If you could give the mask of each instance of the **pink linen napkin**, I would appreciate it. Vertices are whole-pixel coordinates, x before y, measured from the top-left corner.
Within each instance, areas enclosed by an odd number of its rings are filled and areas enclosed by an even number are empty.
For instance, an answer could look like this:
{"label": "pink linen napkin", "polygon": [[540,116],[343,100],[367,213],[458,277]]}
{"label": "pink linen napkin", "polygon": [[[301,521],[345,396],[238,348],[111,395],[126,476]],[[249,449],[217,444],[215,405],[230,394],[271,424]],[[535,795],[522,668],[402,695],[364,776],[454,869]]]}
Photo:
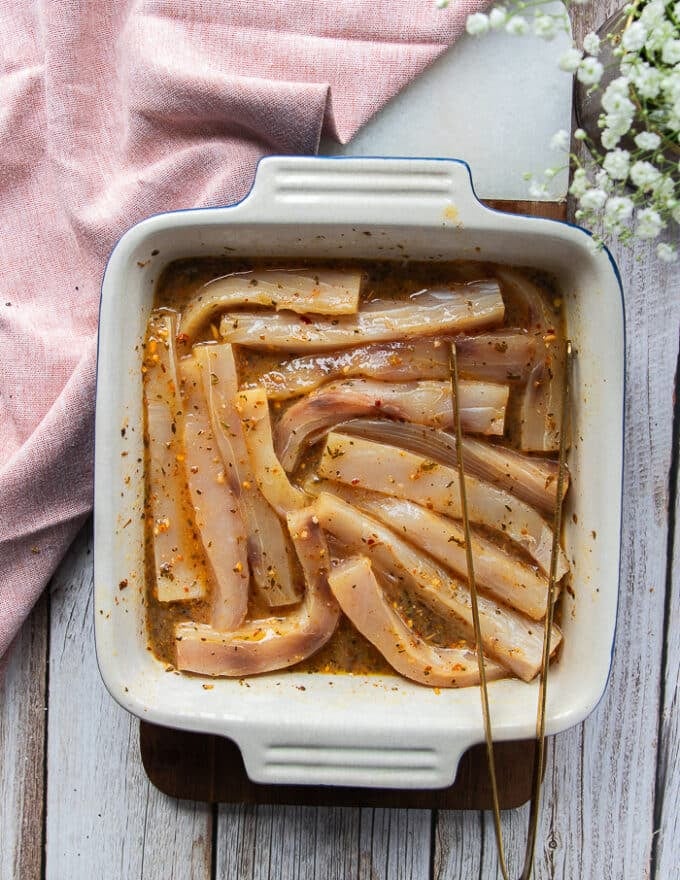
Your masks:
{"label": "pink linen napkin", "polygon": [[257,159],[267,153],[315,153],[322,130],[346,142],[373,113],[461,35],[467,13],[483,8],[489,0],[453,0],[448,10],[437,10],[432,0],[393,0],[385,4],[361,0],[286,0],[255,2],[232,0],[0,0],[0,561],[0,658],[6,650],[91,508],[95,342],[100,281],[109,251],[126,228],[152,212],[235,201],[249,189]]}

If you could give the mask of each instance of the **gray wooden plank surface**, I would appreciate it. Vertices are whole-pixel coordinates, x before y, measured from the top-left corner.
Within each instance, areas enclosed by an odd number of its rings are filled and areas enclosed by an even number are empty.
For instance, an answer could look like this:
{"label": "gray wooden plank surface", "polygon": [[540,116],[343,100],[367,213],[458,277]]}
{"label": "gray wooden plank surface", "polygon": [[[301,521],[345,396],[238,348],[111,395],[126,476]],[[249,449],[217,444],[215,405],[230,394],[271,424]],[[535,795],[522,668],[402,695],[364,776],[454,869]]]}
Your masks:
{"label": "gray wooden plank surface", "polygon": [[663,652],[668,510],[668,483],[670,466],[674,380],[680,317],[680,279],[674,270],[663,267],[651,257],[651,248],[639,247],[619,259],[629,282],[626,290],[628,338],[627,348],[626,451],[622,545],[623,555],[617,635],[610,682],[602,703],[584,726],[583,810],[589,833],[589,846],[584,849],[583,873],[590,877],[596,869],[601,877],[649,876],[653,834],[661,658]]}
{"label": "gray wooden plank surface", "polygon": [[42,856],[44,739],[46,718],[46,665],[48,614],[48,601],[43,597],[16,638],[0,673],[0,878],[32,878],[40,876]]}
{"label": "gray wooden plank surface", "polygon": [[361,814],[359,880],[407,880],[426,877],[430,875],[432,816],[431,810],[406,810],[362,809]]}
{"label": "gray wooden plank surface", "polygon": [[674,505],[674,517],[672,521],[674,532],[668,572],[665,630],[665,652],[662,673],[662,697],[659,730],[659,753],[657,777],[657,797],[654,816],[655,844],[653,848],[655,875],[658,880],[680,876],[680,854],[678,844],[680,840],[680,611],[680,502],[678,467],[680,456],[680,357],[676,374],[674,436],[675,468],[671,485],[671,501]]}
{"label": "gray wooden plank surface", "polygon": [[92,594],[92,537],[89,525],[78,537],[54,579],[51,594],[49,709],[47,740],[47,765],[46,880],[120,880],[167,880],[207,880],[211,876],[212,814],[210,806],[168,799],[149,784],[141,764],[138,745],[138,722],[113,702],[101,682],[94,653]]}
{"label": "gray wooden plank surface", "polygon": [[276,877],[296,880],[345,880],[348,876],[360,880],[401,880],[428,877],[430,856],[430,811],[334,808],[257,806],[221,806],[219,812],[216,852],[216,877],[237,877],[241,880],[271,880]]}
{"label": "gray wooden plank surface", "polygon": [[[534,878],[568,878],[574,880],[588,877],[581,872],[581,847],[574,842],[583,836],[573,837],[574,827],[579,827],[572,814],[578,817],[580,812],[580,800],[572,794],[573,776],[571,765],[561,759],[560,750],[571,759],[580,751],[582,732],[580,727],[549,740],[544,784],[542,815],[536,844]],[[502,877],[499,867],[494,829],[491,813],[470,813],[443,811],[437,815],[435,838],[434,871],[432,876],[438,880],[460,880],[470,878],[483,878],[489,880]],[[527,805],[519,809],[503,812],[502,817],[504,844],[510,877],[518,877],[521,873],[527,836],[529,809]]]}
{"label": "gray wooden plank surface", "polygon": [[[675,394],[674,384],[680,321],[680,276],[676,265],[663,265],[653,255],[654,245],[638,243],[630,250],[617,248],[615,253],[624,283],[627,327],[626,474],[624,485],[623,561],[616,644],[610,683],[603,702],[583,727],[584,765],[581,769],[582,811],[581,836],[590,843],[583,848],[582,876],[667,878],[680,877],[680,848],[677,836],[667,851],[667,868],[653,862],[659,804],[668,796],[670,779],[658,775],[652,783],[652,764],[660,766],[665,755],[678,752],[678,728],[659,724],[663,695],[661,662],[668,633],[667,578],[670,469],[673,461],[672,428]],[[579,38],[596,27],[622,5],[617,0],[587,6],[575,18],[575,30]],[[666,679],[666,694],[677,698],[677,672],[674,685]],[[677,225],[667,233],[667,240],[677,239]],[[673,821],[668,810],[665,822]]]}

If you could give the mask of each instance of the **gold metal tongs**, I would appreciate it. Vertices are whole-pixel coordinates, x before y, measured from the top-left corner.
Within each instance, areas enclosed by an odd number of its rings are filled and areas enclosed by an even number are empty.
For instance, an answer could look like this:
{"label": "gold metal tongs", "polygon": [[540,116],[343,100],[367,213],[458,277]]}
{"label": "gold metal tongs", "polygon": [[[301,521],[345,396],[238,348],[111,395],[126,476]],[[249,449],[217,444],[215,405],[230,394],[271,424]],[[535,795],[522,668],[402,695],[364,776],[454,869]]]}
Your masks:
{"label": "gold metal tongs", "polygon": [[[551,648],[550,643],[553,624],[556,587],[556,577],[562,519],[562,501],[569,430],[568,420],[573,356],[571,340],[565,340],[565,364],[561,406],[561,422],[556,500],[553,518],[553,533],[541,668],[539,682],[535,748],[529,823],[523,870],[519,880],[529,880],[532,873],[540,807],[540,799],[545,759],[545,721],[547,690]],[[450,367],[462,515],[465,539],[466,557],[479,676],[487,755],[492,792],[494,827],[501,872],[504,880],[510,880],[507,865],[503,841],[489,701],[473,560],[465,481],[462,430],[460,418],[458,369],[455,342],[450,345]]]}

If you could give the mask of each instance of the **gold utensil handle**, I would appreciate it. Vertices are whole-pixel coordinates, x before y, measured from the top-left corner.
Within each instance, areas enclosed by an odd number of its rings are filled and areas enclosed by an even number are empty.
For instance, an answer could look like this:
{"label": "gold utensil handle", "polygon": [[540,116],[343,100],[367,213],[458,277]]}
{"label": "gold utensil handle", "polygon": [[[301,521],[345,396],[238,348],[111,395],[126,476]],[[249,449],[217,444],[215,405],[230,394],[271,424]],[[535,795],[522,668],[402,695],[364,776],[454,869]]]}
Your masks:
{"label": "gold utensil handle", "polygon": [[[545,716],[550,657],[550,643],[554,614],[556,578],[562,517],[562,499],[564,484],[567,443],[569,432],[568,424],[573,352],[571,341],[565,340],[565,365],[561,407],[562,413],[559,452],[556,500],[553,518],[553,533],[541,669],[540,673],[536,725],[536,745],[533,769],[532,792],[527,840],[521,880],[529,880],[532,872],[540,807],[540,799],[545,757]],[[492,791],[494,827],[501,871],[504,880],[509,880],[502,833],[491,719],[480,623],[466,492],[458,388],[458,369],[455,342],[450,347],[450,368],[462,515],[465,539],[466,557],[479,676],[488,765]]]}

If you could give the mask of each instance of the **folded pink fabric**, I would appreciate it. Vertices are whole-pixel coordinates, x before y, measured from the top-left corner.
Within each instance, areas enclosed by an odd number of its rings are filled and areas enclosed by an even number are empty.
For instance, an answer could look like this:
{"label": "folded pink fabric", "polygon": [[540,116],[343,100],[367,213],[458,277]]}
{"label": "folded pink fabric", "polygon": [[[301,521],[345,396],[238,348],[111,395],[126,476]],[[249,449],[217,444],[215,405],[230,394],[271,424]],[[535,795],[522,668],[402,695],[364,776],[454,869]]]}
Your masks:
{"label": "folded pink fabric", "polygon": [[314,153],[323,129],[344,142],[376,111],[460,35],[467,14],[485,6],[487,0],[455,0],[447,10],[437,10],[431,0],[393,0],[382,5],[361,0],[263,0],[101,0],[82,4],[64,0],[0,0],[0,481],[0,657],[4,653],[91,508],[93,399],[99,285],[108,253],[126,228],[150,213],[199,205],[223,204],[240,198],[249,188],[257,159],[267,153]]}

